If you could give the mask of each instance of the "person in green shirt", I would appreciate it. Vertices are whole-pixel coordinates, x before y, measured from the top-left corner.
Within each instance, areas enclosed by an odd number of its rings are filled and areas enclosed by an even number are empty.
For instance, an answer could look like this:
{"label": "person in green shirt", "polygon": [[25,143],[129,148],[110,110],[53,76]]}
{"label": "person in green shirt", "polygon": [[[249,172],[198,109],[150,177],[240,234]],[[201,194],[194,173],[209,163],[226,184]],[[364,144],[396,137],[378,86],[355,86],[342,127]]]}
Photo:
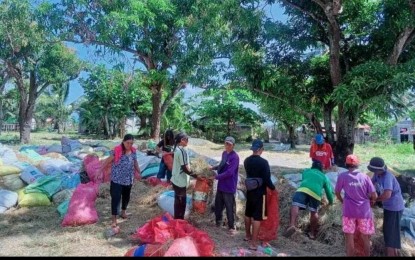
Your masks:
{"label": "person in green shirt", "polygon": [[289,226],[283,235],[288,238],[295,233],[298,214],[300,209],[304,210],[308,208],[310,212],[310,233],[309,235],[310,239],[315,239],[317,234],[318,218],[318,207],[320,206],[322,198],[322,189],[324,188],[329,204],[332,205],[334,197],[330,181],[322,171],[323,167],[321,161],[314,161],[311,168],[303,171],[302,176],[302,181],[299,187],[293,196],[293,200],[290,212],[290,222]]}

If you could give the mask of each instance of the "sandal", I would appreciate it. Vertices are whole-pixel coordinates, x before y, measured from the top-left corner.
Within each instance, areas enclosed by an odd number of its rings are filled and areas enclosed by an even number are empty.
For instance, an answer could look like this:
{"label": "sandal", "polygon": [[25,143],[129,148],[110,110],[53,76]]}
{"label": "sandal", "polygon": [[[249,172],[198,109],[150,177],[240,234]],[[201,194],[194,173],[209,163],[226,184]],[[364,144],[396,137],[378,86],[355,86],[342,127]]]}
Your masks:
{"label": "sandal", "polygon": [[252,245],[251,244],[248,248],[248,250],[257,251],[257,247],[256,247]]}
{"label": "sandal", "polygon": [[247,242],[251,240],[251,238],[245,238],[242,240]]}
{"label": "sandal", "polygon": [[291,226],[287,228],[287,229],[283,234],[284,237],[289,238],[296,232],[296,230],[294,226]]}
{"label": "sandal", "polygon": [[307,234],[307,235],[309,239],[313,240],[317,240],[315,239],[318,238],[310,233]]}

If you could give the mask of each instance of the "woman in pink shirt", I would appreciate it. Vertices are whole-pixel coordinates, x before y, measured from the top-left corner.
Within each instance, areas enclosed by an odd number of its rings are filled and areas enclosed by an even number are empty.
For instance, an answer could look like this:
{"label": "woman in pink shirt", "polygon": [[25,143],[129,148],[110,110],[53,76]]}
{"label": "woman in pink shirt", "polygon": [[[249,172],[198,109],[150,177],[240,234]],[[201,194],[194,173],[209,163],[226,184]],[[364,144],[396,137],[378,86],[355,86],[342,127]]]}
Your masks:
{"label": "woman in pink shirt", "polygon": [[[376,200],[377,196],[375,188],[369,176],[363,173],[358,170],[359,160],[355,155],[348,155],[346,158],[346,165],[348,171],[341,173],[338,178],[335,189],[336,196],[343,205],[342,224],[346,239],[346,252],[347,256],[355,256],[354,241],[354,236],[356,229],[361,232],[364,245],[364,250],[365,256],[370,256],[370,235],[375,233],[374,221],[371,206],[373,206]],[[344,197],[341,196],[341,191],[344,191]]]}

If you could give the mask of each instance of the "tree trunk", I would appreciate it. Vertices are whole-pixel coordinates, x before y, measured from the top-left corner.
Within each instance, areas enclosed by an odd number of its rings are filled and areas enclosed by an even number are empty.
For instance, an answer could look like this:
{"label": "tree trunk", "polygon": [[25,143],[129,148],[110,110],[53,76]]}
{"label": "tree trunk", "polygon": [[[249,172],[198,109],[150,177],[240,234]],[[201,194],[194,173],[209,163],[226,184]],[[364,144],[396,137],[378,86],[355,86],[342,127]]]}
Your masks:
{"label": "tree trunk", "polygon": [[145,128],[147,125],[147,116],[145,115],[141,115],[139,116],[140,120],[140,128]]}
{"label": "tree trunk", "polygon": [[345,111],[343,105],[339,105],[339,119],[337,123],[337,140],[335,150],[336,150],[335,157],[335,163],[341,167],[345,167],[345,160],[348,155],[353,153],[354,148],[354,144],[355,126],[356,126],[359,113],[358,111]]}
{"label": "tree trunk", "polygon": [[335,142],[334,131],[332,125],[332,113],[334,106],[335,105],[331,102],[327,104],[324,104],[323,107],[323,119],[325,127],[326,132],[326,136],[330,144],[334,149]]}
{"label": "tree trunk", "polygon": [[162,113],[161,114],[162,98],[162,85],[158,84],[154,84],[151,88],[152,92],[152,106],[153,110],[152,112],[151,131],[151,138],[157,140],[159,139],[160,133],[160,125]]}
{"label": "tree trunk", "polygon": [[122,138],[124,137],[126,133],[126,129],[125,127],[127,118],[124,115],[121,120],[119,122],[120,126],[119,124],[119,137]]}
{"label": "tree trunk", "polygon": [[290,141],[291,149],[295,149],[296,148],[295,143],[296,138],[295,135],[294,127],[291,125],[289,126],[288,127],[289,131],[289,135]]}
{"label": "tree trunk", "polygon": [[104,116],[104,136],[108,139],[110,139],[110,127],[108,117],[108,112],[106,112]]}

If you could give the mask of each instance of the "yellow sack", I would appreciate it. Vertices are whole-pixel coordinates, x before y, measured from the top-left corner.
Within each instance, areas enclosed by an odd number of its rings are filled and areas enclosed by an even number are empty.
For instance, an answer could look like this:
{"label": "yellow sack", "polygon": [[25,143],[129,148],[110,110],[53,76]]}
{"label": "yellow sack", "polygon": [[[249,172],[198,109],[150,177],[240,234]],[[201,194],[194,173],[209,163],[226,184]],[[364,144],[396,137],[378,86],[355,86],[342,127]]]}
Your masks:
{"label": "yellow sack", "polygon": [[18,174],[22,171],[20,169],[14,166],[6,165],[1,165],[0,168],[0,176],[3,176],[13,174]]}
{"label": "yellow sack", "polygon": [[40,193],[26,193],[25,194],[24,189],[22,189],[18,191],[18,205],[21,207],[28,207],[43,206],[47,206],[51,205],[51,201],[49,199],[46,194]]}

